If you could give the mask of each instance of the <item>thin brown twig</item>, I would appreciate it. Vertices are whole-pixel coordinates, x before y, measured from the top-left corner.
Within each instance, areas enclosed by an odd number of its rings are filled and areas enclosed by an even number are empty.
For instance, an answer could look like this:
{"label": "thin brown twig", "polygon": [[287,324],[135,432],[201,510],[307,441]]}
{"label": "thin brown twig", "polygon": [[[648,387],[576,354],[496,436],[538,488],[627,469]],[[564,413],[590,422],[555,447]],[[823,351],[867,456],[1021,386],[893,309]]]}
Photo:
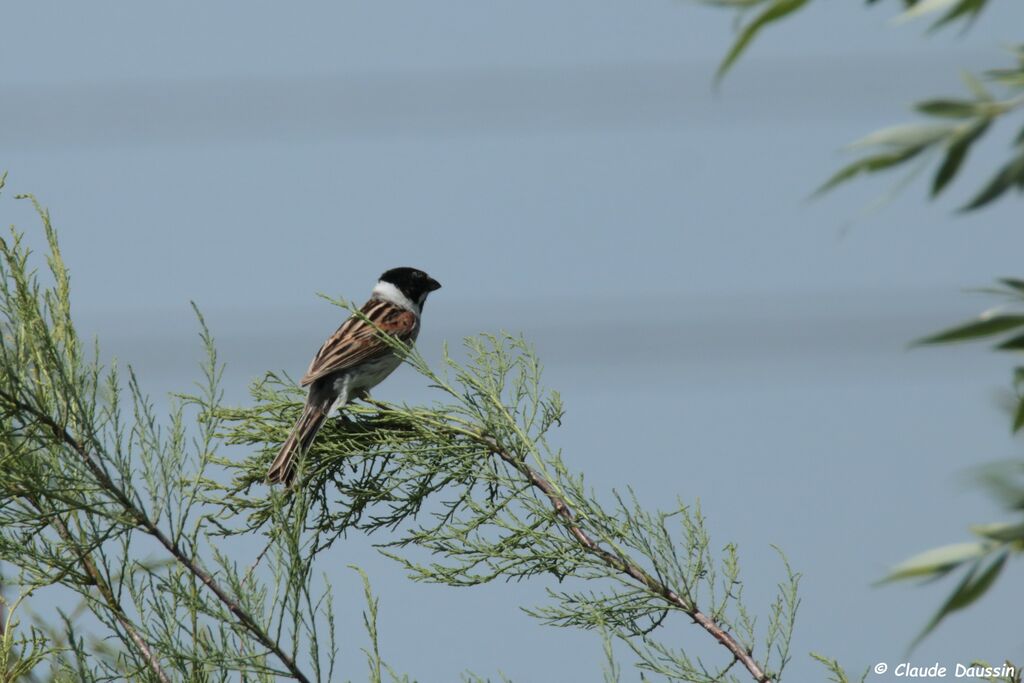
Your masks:
{"label": "thin brown twig", "polygon": [[[729,667],[738,662],[745,667],[757,683],[773,683],[773,679],[741,644],[713,618],[703,612],[661,581],[653,577],[630,559],[610,552],[593,539],[577,522],[573,511],[551,482],[521,459],[501,448],[495,439],[483,433],[471,434],[464,430],[459,430],[457,435],[464,436],[469,435],[482,445],[525,477],[530,485],[542,492],[549,500],[555,512],[563,521],[567,529],[584,550],[596,556],[609,567],[631,578],[673,606],[682,610],[732,654],[733,659]],[[366,401],[380,410],[389,411],[394,410],[390,405],[373,400]]]}
{"label": "thin brown twig", "polygon": [[292,657],[281,648],[235,599],[230,596],[211,574],[185,553],[176,542],[166,535],[124,491],[110,477],[104,468],[96,463],[89,451],[61,425],[50,416],[4,391],[0,391],[0,397],[13,407],[29,414],[51,430],[56,439],[72,449],[83,461],[100,486],[105,489],[140,528],[159,542],[177,561],[210,590],[252,636],[278,658],[293,678],[303,683],[311,682],[298,666]]}
{"label": "thin brown twig", "polygon": [[[60,515],[52,515],[49,522],[77,556],[90,580],[100,593],[104,603],[118,621],[138,650],[146,664],[161,683],[171,683],[171,679],[162,668],[159,659],[128,617],[109,584],[105,579],[94,561],[90,552],[78,544],[68,527]],[[25,496],[30,504],[42,515],[43,508],[33,496]]]}
{"label": "thin brown twig", "polygon": [[[4,637],[7,628],[6,607],[6,602],[4,599],[3,592],[4,586],[2,573],[0,573],[0,640]],[[1,566],[0,570],[2,570]]]}
{"label": "thin brown twig", "polygon": [[264,548],[260,552],[253,563],[251,564],[240,582],[240,586],[244,587],[266,554],[270,549],[274,540],[270,540]]}
{"label": "thin brown twig", "polygon": [[613,553],[604,548],[585,531],[577,522],[573,511],[551,482],[521,459],[504,450],[490,437],[478,434],[477,439],[495,455],[510,465],[527,479],[532,486],[542,492],[549,500],[555,512],[563,521],[566,528],[584,550],[596,556],[609,567],[631,578],[675,607],[681,609],[731,653],[735,661],[740,662],[758,683],[772,683],[772,679],[750,653],[726,630],[713,619],[664,583],[654,578],[629,558]]}

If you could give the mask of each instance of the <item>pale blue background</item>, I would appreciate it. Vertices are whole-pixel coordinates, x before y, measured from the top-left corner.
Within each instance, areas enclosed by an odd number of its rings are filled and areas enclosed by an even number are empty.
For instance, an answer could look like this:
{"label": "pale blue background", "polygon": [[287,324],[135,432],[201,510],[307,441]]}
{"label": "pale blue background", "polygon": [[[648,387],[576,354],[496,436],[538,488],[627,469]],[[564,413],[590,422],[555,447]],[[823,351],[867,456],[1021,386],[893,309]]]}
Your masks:
{"label": "pale blue background", "polygon": [[[52,211],[73,276],[76,311],[86,332],[99,334],[106,351],[134,364],[153,393],[190,387],[198,351],[188,299],[201,305],[221,345],[229,400],[245,402],[247,381],[271,367],[299,374],[339,314],[315,297],[316,291],[362,299],[385,267],[417,264],[445,283],[429,304],[420,347],[436,359],[442,342],[483,330],[520,330],[533,340],[569,410],[558,438],[568,462],[601,491],[630,484],[653,506],[700,498],[717,544],[740,543],[751,606],[764,607],[782,570],[768,544],[779,544],[806,578],[789,680],[819,680],[823,672],[805,653],[820,650],[858,671],[879,660],[894,663],[951,586],[870,588],[889,565],[920,549],[965,538],[967,524],[1001,517],[984,496],[961,485],[966,467],[1018,453],[993,396],[1007,381],[1010,361],[977,348],[906,351],[907,341],[977,312],[988,300],[961,291],[1019,271],[1022,240],[1019,199],[959,219],[950,213],[1003,157],[1009,129],[995,132],[945,199],[927,206],[920,183],[879,213],[863,214],[891,180],[858,183],[810,205],[804,197],[845,159],[839,146],[874,128],[904,119],[913,99],[962,91],[956,72],[1000,65],[999,47],[1020,40],[1024,4],[996,2],[969,34],[924,38],[922,25],[887,26],[897,2],[870,11],[859,2],[821,2],[764,35],[716,94],[710,78],[731,37],[728,15],[683,2],[461,1],[302,4],[185,2],[161,7],[108,2],[9,5],[0,28],[0,165],[10,171],[8,190],[36,192]],[[541,600],[543,581],[460,590],[412,584],[356,537],[324,563],[336,576],[346,676],[362,678],[359,581],[343,565],[365,566],[381,596],[382,653],[396,668],[424,681],[453,681],[463,669],[525,681],[597,680],[602,656],[596,637],[536,626],[516,606]],[[1024,659],[1018,616],[1020,566],[1013,562],[998,588],[967,615],[948,622],[912,656],[915,663]],[[423,380],[404,368],[376,392],[385,400],[426,398]],[[698,653],[718,653],[705,633],[679,619],[668,638]],[[6,204],[5,222],[32,227],[28,206]]]}

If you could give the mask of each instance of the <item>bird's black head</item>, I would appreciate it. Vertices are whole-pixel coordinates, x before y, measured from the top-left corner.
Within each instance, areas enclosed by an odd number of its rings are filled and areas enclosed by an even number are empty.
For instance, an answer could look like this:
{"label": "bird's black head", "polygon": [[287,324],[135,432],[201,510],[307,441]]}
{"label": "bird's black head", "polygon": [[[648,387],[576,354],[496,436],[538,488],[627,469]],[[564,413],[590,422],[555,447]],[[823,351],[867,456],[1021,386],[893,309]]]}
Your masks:
{"label": "bird's black head", "polygon": [[395,287],[412,302],[421,308],[429,293],[441,288],[441,284],[423,271],[409,267],[397,267],[384,272],[380,277],[380,281],[388,283]]}

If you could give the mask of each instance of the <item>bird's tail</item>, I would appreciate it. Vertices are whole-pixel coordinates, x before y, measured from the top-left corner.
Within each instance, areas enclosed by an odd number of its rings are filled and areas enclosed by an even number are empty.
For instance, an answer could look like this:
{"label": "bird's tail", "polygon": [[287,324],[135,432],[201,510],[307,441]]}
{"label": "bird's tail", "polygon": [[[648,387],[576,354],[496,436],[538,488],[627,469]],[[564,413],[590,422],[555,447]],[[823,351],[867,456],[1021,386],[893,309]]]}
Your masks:
{"label": "bird's tail", "polygon": [[268,482],[289,485],[295,475],[299,456],[307,451],[328,416],[328,412],[310,403],[306,404],[302,413],[269,469],[267,476]]}

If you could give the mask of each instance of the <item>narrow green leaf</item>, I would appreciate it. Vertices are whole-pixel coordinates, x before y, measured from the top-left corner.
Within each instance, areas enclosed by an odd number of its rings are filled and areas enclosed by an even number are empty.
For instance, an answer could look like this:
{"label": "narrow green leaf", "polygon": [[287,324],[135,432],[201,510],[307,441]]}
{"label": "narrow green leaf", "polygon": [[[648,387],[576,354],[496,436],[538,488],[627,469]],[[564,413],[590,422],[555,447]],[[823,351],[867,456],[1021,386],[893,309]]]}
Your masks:
{"label": "narrow green leaf", "polygon": [[937,196],[955,176],[966,157],[972,145],[988,128],[991,120],[985,119],[969,128],[950,145],[943,161],[933,179],[931,194],[933,198]]}
{"label": "narrow green leaf", "polygon": [[976,525],[971,527],[972,532],[989,539],[1007,543],[1022,540],[1024,540],[1024,523],[1019,523],[1006,522],[1002,523],[995,523],[984,525]]}
{"label": "narrow green leaf", "polygon": [[1024,325],[1024,315],[1017,314],[1005,315],[987,315],[983,314],[979,319],[971,321],[963,325],[952,328],[931,336],[915,341],[913,345],[922,345],[957,342],[996,335]]}
{"label": "narrow green leaf", "polygon": [[1024,185],[1024,151],[1012,159],[997,172],[980,192],[965,206],[959,211],[969,211],[977,209],[1000,197],[1005,191],[1017,184]]}
{"label": "narrow green leaf", "polygon": [[986,76],[991,80],[1001,85],[1011,88],[1020,88],[1024,87],[1024,69],[995,69],[986,71]]}
{"label": "narrow green leaf", "polygon": [[986,554],[992,547],[990,543],[984,542],[969,542],[943,546],[926,551],[910,558],[895,566],[879,583],[884,583],[911,578],[925,577],[947,571],[965,562],[978,559]]}
{"label": "narrow green leaf", "polygon": [[1002,278],[998,281],[1006,287],[1016,290],[1019,293],[1024,294],[1024,280],[1013,278]]}
{"label": "narrow green leaf", "polygon": [[1015,351],[1024,350],[1024,335],[1017,335],[997,345],[995,348],[999,350]]}
{"label": "narrow green leaf", "polygon": [[720,65],[716,74],[716,82],[723,78],[760,30],[769,24],[783,18],[804,6],[808,0],[775,0],[764,11],[743,27],[739,35]]}
{"label": "narrow green leaf", "polygon": [[989,102],[995,99],[987,89],[982,81],[973,74],[965,70],[960,72],[961,78],[969,90],[970,90],[977,100]]}
{"label": "narrow green leaf", "polygon": [[929,27],[929,31],[933,32],[954,21],[962,18],[969,22],[974,20],[984,7],[986,0],[960,0],[959,4],[957,5],[946,14],[935,22]]}
{"label": "narrow green leaf", "polygon": [[863,173],[871,173],[886,169],[906,161],[918,155],[925,147],[910,148],[896,152],[874,155],[857,160],[839,170],[824,183],[812,193],[812,198],[817,197],[829,191],[839,185]]}
{"label": "narrow green leaf", "polygon": [[937,197],[949,182],[955,177],[957,172],[967,158],[967,153],[971,150],[971,146],[988,125],[987,121],[976,133],[957,138],[949,147],[932,181],[932,198]]}
{"label": "narrow green leaf", "polygon": [[1012,433],[1015,434],[1024,426],[1024,399],[1018,398],[1018,401],[1014,416],[1012,427]]}
{"label": "narrow green leaf", "polygon": [[1008,556],[1008,552],[1002,552],[979,576],[978,571],[981,565],[980,561],[975,563],[947,600],[922,631],[915,639],[911,646],[911,650],[918,644],[938,626],[945,617],[954,612],[963,609],[972,604],[983,595],[993,584],[1004,567]]}
{"label": "narrow green leaf", "polygon": [[922,148],[940,141],[954,134],[956,128],[950,124],[902,124],[881,129],[873,132],[851,144],[850,148],[854,149],[879,146],[903,149],[908,148]]}
{"label": "narrow green leaf", "polygon": [[953,6],[959,0],[920,0],[910,5],[908,9],[890,20],[892,24],[896,25],[908,22],[926,15],[927,14],[945,10]]}
{"label": "narrow green leaf", "polygon": [[977,482],[986,489],[990,495],[1006,508],[1012,510],[1024,510],[1024,473],[1021,469],[1019,462],[996,462],[977,469]]}
{"label": "narrow green leaf", "polygon": [[955,176],[966,157],[970,146],[970,142],[964,140],[960,140],[953,144],[948,150],[941,165],[936,172],[932,184],[930,193],[932,198],[936,198]]}
{"label": "narrow green leaf", "polygon": [[961,119],[974,117],[978,112],[978,103],[971,100],[943,99],[934,99],[917,103],[914,108],[920,112],[931,116]]}
{"label": "narrow green leaf", "polygon": [[961,590],[954,593],[952,598],[949,602],[947,613],[967,607],[981,597],[994,583],[1004,566],[1008,557],[1008,552],[1004,551],[992,561],[982,574],[971,581]]}

